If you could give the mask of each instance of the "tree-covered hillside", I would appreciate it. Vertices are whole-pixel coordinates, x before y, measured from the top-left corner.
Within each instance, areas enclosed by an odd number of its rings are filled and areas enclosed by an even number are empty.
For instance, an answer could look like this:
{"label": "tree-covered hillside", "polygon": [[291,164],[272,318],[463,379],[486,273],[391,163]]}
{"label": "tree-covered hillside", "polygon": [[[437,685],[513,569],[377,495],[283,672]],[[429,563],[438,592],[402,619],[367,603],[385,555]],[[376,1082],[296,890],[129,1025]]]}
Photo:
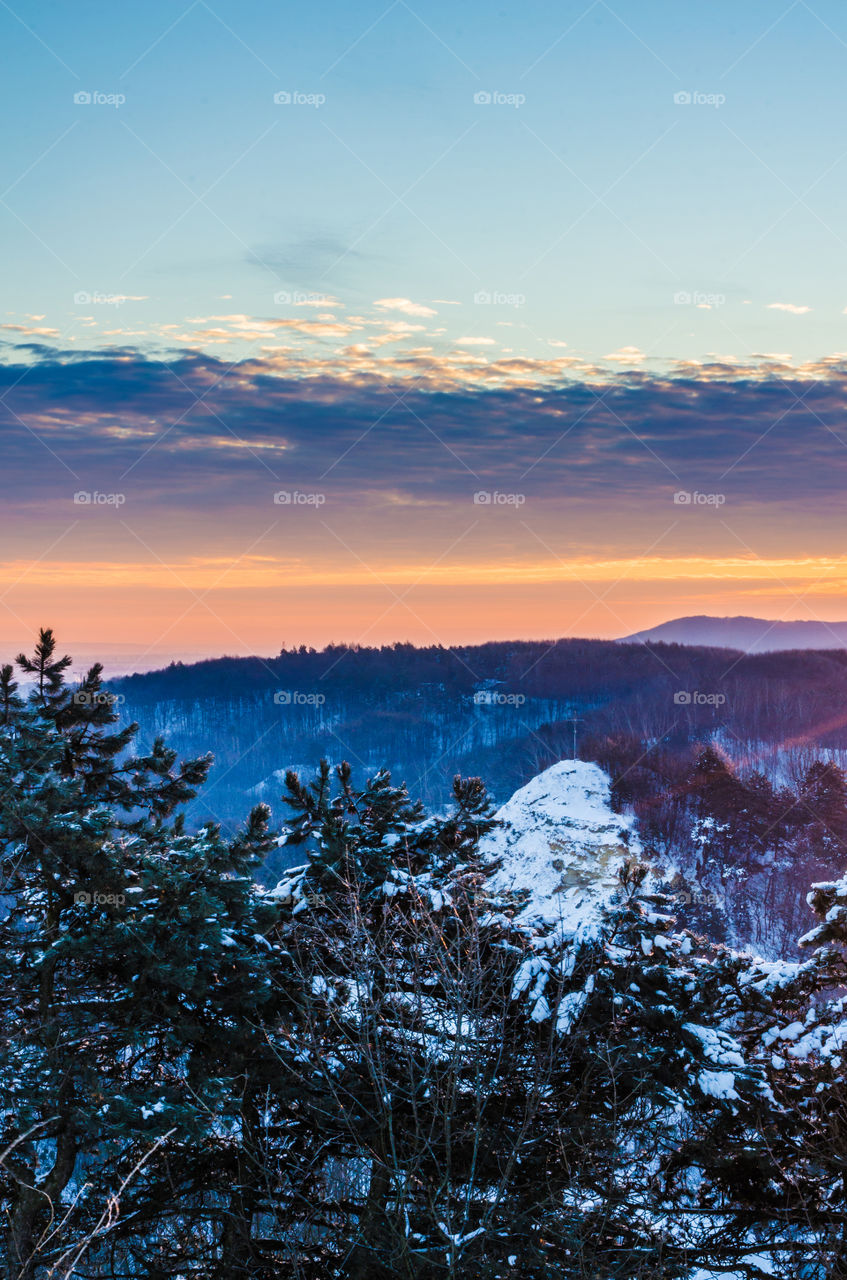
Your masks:
{"label": "tree-covered hillside", "polygon": [[[139,751],[134,724],[121,728],[97,667],[72,688],[50,632],[42,633],[34,656],[18,658],[28,694],[9,665],[0,669],[0,837],[3,877],[0,929],[0,1030],[2,1263],[10,1280],[173,1278],[188,1280],[569,1280],[838,1279],[847,1273],[844,1135],[847,1097],[842,1058],[847,1028],[840,991],[847,985],[847,883],[837,876],[812,888],[802,960],[763,961],[721,946],[680,924],[677,898],[642,854],[632,823],[611,809],[611,784],[596,765],[557,764],[497,814],[479,777],[454,778],[449,803],[435,816],[390,775],[327,765],[284,779],[285,827],[272,831],[266,807],[255,807],[232,836],[211,825],[189,832],[182,813],[210,765],[204,757],[182,762],[163,740]],[[292,848],[299,864],[270,889],[254,881],[270,847]],[[820,802],[835,795],[832,777],[818,776]]]}
{"label": "tree-covered hillside", "polygon": [[[786,953],[800,929],[809,879],[835,875],[847,859],[847,793],[840,770],[847,761],[847,653],[802,651],[749,656],[727,650],[575,640],[487,645],[454,649],[403,646],[284,651],[273,659],[221,659],[116,681],[122,717],[138,721],[143,743],[163,732],[186,757],[213,750],[216,762],[187,815],[194,827],[211,820],[232,831],[250,803],[267,801],[277,822],[285,816],[278,798],[286,768],[309,772],[317,759],[348,760],[363,773],[386,769],[437,810],[447,804],[454,775],[482,775],[499,802],[542,769],[572,755],[602,764],[612,776],[615,804],[637,814],[653,854],[666,860],[686,921],[738,946],[750,943],[771,956]],[[291,861],[284,848],[272,854],[263,873],[268,884]]]}
{"label": "tree-covered hillside", "polygon": [[278,788],[273,776],[288,767],[307,767],[320,756],[350,759],[364,769],[388,767],[428,803],[444,803],[455,772],[483,771],[497,799],[504,799],[548,762],[572,754],[575,728],[578,755],[584,742],[625,734],[676,748],[717,737],[733,758],[756,759],[765,772],[778,769],[787,743],[796,756],[821,748],[847,750],[847,692],[847,651],[794,652],[744,656],[735,651],[577,640],[550,642],[515,642],[453,648],[396,645],[379,648],[333,646],[321,651],[300,649],[281,652],[276,658],[223,658],[130,677],[113,683],[125,718],[138,720],[144,741],[163,731],[187,755],[213,750],[217,762],[194,813],[228,823],[236,821],[252,788],[268,783],[266,797],[272,804]]}

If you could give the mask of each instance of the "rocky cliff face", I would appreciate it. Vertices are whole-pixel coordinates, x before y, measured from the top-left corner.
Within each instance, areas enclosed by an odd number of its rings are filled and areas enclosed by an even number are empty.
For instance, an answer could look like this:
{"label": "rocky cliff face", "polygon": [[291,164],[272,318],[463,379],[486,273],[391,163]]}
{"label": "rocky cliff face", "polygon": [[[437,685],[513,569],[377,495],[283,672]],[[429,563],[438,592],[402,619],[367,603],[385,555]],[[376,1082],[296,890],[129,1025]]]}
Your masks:
{"label": "rocky cliff face", "polygon": [[491,883],[494,889],[512,893],[523,904],[518,917],[526,923],[559,924],[566,935],[589,928],[618,885],[618,871],[625,859],[639,856],[641,849],[631,818],[616,814],[611,808],[609,778],[598,765],[576,760],[563,761],[542,772],[516,793],[496,814],[502,825],[484,839],[481,850],[487,858],[501,861]]}

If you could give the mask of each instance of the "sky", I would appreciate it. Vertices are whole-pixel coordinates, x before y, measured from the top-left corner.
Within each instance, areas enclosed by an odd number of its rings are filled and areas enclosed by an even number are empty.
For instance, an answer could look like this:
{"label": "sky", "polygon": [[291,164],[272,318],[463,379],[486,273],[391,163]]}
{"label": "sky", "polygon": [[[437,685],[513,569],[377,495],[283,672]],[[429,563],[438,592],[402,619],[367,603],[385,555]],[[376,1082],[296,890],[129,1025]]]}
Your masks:
{"label": "sky", "polygon": [[843,139],[847,14],[839,3],[609,3],[283,5],[251,0],[113,6],[15,3],[0,6],[6,129],[0,216],[5,252],[0,321],[0,419],[3,473],[0,641],[15,652],[46,624],[77,652],[137,667],[213,653],[274,653],[283,645],[337,641],[457,644],[505,637],[621,636],[684,613],[749,614],[771,618],[847,619],[847,554],[841,537],[847,442],[847,144]]}

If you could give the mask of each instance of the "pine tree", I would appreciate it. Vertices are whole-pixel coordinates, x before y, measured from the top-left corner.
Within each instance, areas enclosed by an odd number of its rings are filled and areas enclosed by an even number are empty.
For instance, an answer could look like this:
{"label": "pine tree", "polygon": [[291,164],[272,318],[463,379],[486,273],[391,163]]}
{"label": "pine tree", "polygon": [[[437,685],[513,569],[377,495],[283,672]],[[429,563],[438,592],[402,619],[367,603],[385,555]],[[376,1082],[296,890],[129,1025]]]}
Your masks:
{"label": "pine tree", "polygon": [[[44,631],[33,658],[19,660],[24,673],[34,677],[28,700],[19,698],[8,667],[1,677],[5,716],[0,731],[0,823],[7,912],[0,926],[0,996],[3,1028],[0,1064],[5,1109],[0,1147],[9,1148],[0,1183],[9,1230],[9,1276],[23,1280],[42,1274],[44,1266],[70,1267],[83,1245],[95,1266],[99,1249],[117,1243],[140,1259],[150,1243],[143,1237],[160,1223],[172,1239],[201,1225],[207,1259],[222,1247],[202,1198],[215,1187],[228,1196],[228,1176],[239,1160],[243,1076],[263,1033],[254,1029],[279,995],[269,973],[270,945],[265,939],[277,912],[254,892],[251,875],[269,845],[266,809],[255,810],[244,833],[229,842],[214,827],[188,836],[175,810],[207,775],[209,759],[182,763],[160,741],[145,755],[130,754],[135,725],[120,729],[96,666],[75,691],[63,681],[70,660],[56,658],[52,633]],[[100,1217],[126,1178],[118,1222]],[[171,1261],[160,1274],[171,1274],[176,1245],[168,1246]]]}
{"label": "pine tree", "polygon": [[[770,1179],[744,1161],[742,1136],[768,1109],[766,1064],[739,1041],[740,985],[750,961],[677,930],[665,897],[645,893],[646,867],[626,866],[618,903],[576,937],[516,923],[513,905],[490,892],[477,841],[492,820],[483,791],[475,784],[456,784],[457,811],[446,819],[423,820],[403,790],[379,779],[380,805],[367,803],[375,784],[354,790],[348,769],[338,771],[336,796],[326,767],[310,789],[291,776],[295,839],[309,839],[310,862],[290,873],[277,892],[288,913],[281,931],[303,994],[299,1018],[276,1047],[286,1071],[299,1080],[296,1149],[314,1152],[299,1174],[310,1188],[320,1152],[323,1211],[306,1224],[322,1244],[302,1273],[388,1280],[389,1276],[489,1278],[509,1274],[516,1258],[527,1280],[612,1280],[617,1277],[688,1278],[695,1261],[723,1266],[741,1252],[750,1230],[750,1207]],[[309,890],[325,876],[326,863],[344,870],[325,897]],[[343,1178],[348,1168],[368,1171],[351,1186]],[[339,836],[341,813],[356,814]]]}
{"label": "pine tree", "polygon": [[830,861],[842,858],[847,852],[847,781],[843,772],[837,765],[827,761],[815,761],[806,772],[800,788],[800,807],[809,825],[806,834],[809,845],[817,856]]}

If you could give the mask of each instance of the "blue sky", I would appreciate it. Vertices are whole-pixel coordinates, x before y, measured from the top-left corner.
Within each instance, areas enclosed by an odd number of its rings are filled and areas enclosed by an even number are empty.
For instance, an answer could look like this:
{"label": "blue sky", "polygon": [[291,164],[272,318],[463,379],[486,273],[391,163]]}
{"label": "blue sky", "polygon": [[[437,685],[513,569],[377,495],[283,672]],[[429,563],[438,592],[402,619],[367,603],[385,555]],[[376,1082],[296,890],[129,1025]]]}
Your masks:
{"label": "blue sky", "polygon": [[[196,318],[232,314],[266,317],[295,314],[274,296],[298,291],[324,295],[367,317],[377,299],[403,297],[439,312],[405,341],[445,345],[465,336],[533,357],[561,351],[595,360],[635,347],[649,361],[776,352],[804,359],[847,348],[847,287],[844,283],[847,160],[839,143],[847,36],[847,15],[839,4],[566,5],[328,4],[317,7],[199,1],[195,4],[11,6],[0,14],[8,67],[4,82],[8,191],[0,215],[8,249],[4,297],[7,324],[35,314],[65,342],[131,336],[155,344]],[[279,91],[326,97],[321,106],[273,103]],[[73,302],[78,293],[144,299],[89,307]],[[74,103],[79,91],[126,97],[120,106]],[[479,92],[526,98],[522,104],[473,102]],[[676,103],[679,92],[725,101]],[[473,303],[478,293],[503,297],[498,306]]]}
{"label": "blue sky", "polygon": [[843,141],[847,11],[835,3],[569,4],[386,3],[301,5],[195,0],[184,5],[0,4],[6,158],[0,217],[6,252],[0,335],[4,501],[0,514],[0,639],[14,652],[43,624],[75,643],[131,646],[157,658],[335,640],[455,642],[512,636],[621,635],[686,612],[840,619],[847,616],[847,556],[841,546],[847,391],[847,145]]}

